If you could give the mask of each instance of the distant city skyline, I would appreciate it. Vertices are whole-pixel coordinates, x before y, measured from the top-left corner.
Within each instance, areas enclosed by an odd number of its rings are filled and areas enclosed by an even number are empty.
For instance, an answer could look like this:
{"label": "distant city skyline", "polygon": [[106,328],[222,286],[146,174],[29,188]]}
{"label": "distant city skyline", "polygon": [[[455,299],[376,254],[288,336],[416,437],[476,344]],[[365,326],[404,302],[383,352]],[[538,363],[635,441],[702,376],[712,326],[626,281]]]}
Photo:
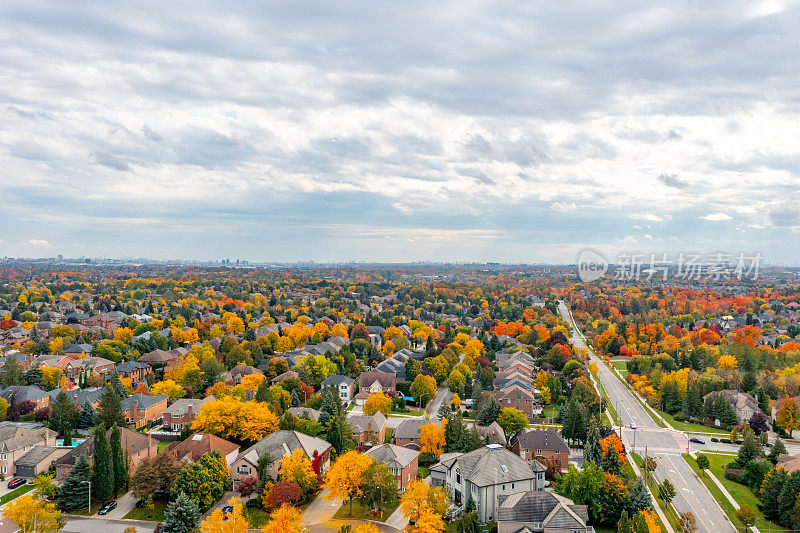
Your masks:
{"label": "distant city skyline", "polygon": [[211,3],[106,2],[91,6],[13,0],[0,4],[0,69],[0,257],[137,257],[209,260],[238,257],[250,261],[313,261],[571,263],[587,247],[611,256],[619,252],[760,252],[770,264],[800,264],[800,175],[800,102],[797,98],[799,2],[642,3],[590,4],[445,3]]}

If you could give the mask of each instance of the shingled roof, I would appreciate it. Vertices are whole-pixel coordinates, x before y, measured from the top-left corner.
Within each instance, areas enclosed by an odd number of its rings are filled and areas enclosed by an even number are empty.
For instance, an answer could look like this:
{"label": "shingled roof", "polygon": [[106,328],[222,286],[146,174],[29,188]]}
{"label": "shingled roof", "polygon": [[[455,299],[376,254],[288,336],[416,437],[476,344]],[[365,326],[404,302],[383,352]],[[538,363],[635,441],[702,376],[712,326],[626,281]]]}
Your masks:
{"label": "shingled roof", "polygon": [[498,444],[489,444],[466,454],[462,454],[441,462],[446,468],[450,468],[457,463],[460,468],[463,477],[477,486],[488,486],[500,483],[509,483],[536,478],[537,473],[547,470],[537,461],[526,461]]}
{"label": "shingled roof", "polygon": [[586,505],[576,505],[572,501],[550,492],[538,491],[527,491],[510,495],[502,501],[498,509],[498,522],[514,522],[542,524],[544,528],[559,530],[579,531],[585,529],[589,517]]}
{"label": "shingled roof", "polygon": [[569,453],[570,449],[560,434],[552,428],[545,429],[534,429],[526,432],[520,431],[511,437],[510,444],[512,447],[518,443],[521,448],[527,450],[543,450]]}

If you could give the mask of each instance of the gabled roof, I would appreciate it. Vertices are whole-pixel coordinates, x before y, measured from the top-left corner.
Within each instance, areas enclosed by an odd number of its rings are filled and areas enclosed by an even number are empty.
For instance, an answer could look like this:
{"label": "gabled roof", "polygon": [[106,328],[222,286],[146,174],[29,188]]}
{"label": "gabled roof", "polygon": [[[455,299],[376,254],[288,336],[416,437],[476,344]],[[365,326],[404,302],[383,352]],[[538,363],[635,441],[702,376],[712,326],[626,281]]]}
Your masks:
{"label": "gabled roof", "polygon": [[383,444],[372,447],[364,453],[371,456],[376,462],[385,464],[389,467],[402,469],[409,465],[416,458],[420,455],[420,452],[403,447],[391,444]]}
{"label": "gabled roof", "polygon": [[420,439],[420,428],[424,425],[434,423],[430,420],[418,419],[403,419],[393,433],[393,438],[414,439]]}
{"label": "gabled roof", "polygon": [[500,483],[508,483],[532,479],[536,477],[537,473],[546,471],[545,467],[536,461],[528,462],[498,444],[490,444],[440,463],[449,469],[457,464],[461,471],[461,475],[470,482],[478,486],[488,486]]}
{"label": "gabled roof", "polygon": [[386,388],[394,388],[396,385],[396,375],[392,373],[388,373],[375,370],[360,374],[359,379],[359,388],[364,389],[368,388],[376,381],[380,383],[381,387]]}
{"label": "gabled roof", "polygon": [[181,416],[188,412],[188,407],[191,406],[194,414],[199,413],[202,405],[215,399],[214,395],[210,395],[203,399],[198,399],[182,398],[177,400],[164,410],[164,414],[169,414],[175,417]]}
{"label": "gabled roof", "polygon": [[292,407],[288,409],[287,408],[287,412],[298,418],[307,418],[314,421],[319,421],[319,419],[321,412],[307,407]]}
{"label": "gabled roof", "polygon": [[[87,403],[93,404],[99,401],[99,399],[106,390],[104,387],[91,387],[93,388],[70,390],[72,391],[64,391],[68,399],[74,403],[77,398],[77,404],[82,407]],[[62,391],[59,387],[48,392],[52,402],[54,401]]]}
{"label": "gabled roof", "polygon": [[149,369],[150,365],[144,362],[138,361],[127,361],[116,366],[117,372],[121,372],[128,373],[132,372],[138,369]]}
{"label": "gabled roof", "polygon": [[322,381],[321,387],[323,388],[329,386],[339,386],[342,382],[349,386],[353,384],[355,380],[349,377],[341,375],[332,375]]}
{"label": "gabled roof", "polygon": [[521,431],[517,432],[510,440],[511,447],[518,443],[521,448],[527,450],[544,450],[569,453],[570,449],[564,440],[558,432],[551,428],[545,429],[534,429],[527,432]]}
{"label": "gabled roof", "polygon": [[40,427],[34,428],[14,424],[0,425],[0,452],[4,453],[8,453],[18,449],[28,447],[42,443],[49,437],[55,437],[56,433],[49,429]]}
{"label": "gabled roof", "polygon": [[44,391],[35,385],[28,385],[24,386],[16,385],[12,385],[0,391],[0,396],[10,402],[12,396],[17,401],[35,401],[48,396],[48,393]]}
{"label": "gabled roof", "polygon": [[167,447],[167,452],[179,460],[186,458],[194,462],[200,459],[203,455],[217,451],[224,457],[233,452],[239,450],[240,446],[236,444],[211,434],[205,433],[195,433],[183,441],[174,442]]}
{"label": "gabled roof", "polygon": [[376,412],[373,416],[363,415],[348,415],[347,420],[353,431],[353,433],[360,433],[371,430],[377,433],[385,426],[386,418],[381,412]]}
{"label": "gabled roof", "polygon": [[513,494],[504,499],[498,508],[498,522],[541,523],[543,527],[568,530],[580,530],[585,528],[588,520],[588,513],[586,505],[575,505],[572,501],[551,492],[537,491],[526,491]]}
{"label": "gabled roof", "polygon": [[284,456],[297,449],[302,449],[309,458],[314,458],[314,451],[320,456],[332,446],[324,440],[291,430],[279,430],[269,435],[240,453],[237,459],[244,459],[253,465],[258,466],[258,458],[268,453],[272,462],[278,461]]}
{"label": "gabled roof", "polygon": [[[152,441],[150,437],[144,434],[132,431],[124,427],[120,427],[120,439],[123,449],[128,451],[132,456],[144,450],[148,449],[151,443],[155,445],[155,441]],[[74,465],[80,456],[85,456],[92,464],[94,449],[94,436],[91,436],[83,442],[63,456],[56,460],[53,464],[59,464]],[[105,436],[110,439],[111,433],[114,429],[108,429]]]}
{"label": "gabled roof", "polygon": [[121,401],[121,410],[129,410],[133,408],[134,401],[137,402],[137,409],[145,409],[153,406],[159,403],[159,402],[167,400],[167,396],[160,394],[153,396],[142,394],[135,394],[126,398]]}

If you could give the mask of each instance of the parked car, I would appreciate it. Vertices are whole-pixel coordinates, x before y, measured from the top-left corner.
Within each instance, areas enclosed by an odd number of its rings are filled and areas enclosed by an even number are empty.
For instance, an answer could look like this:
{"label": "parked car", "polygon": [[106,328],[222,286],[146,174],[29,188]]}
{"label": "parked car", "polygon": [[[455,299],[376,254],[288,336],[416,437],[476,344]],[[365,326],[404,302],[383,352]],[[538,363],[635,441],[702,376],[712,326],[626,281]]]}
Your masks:
{"label": "parked car", "polygon": [[14,489],[19,487],[27,483],[27,479],[25,478],[19,477],[15,477],[9,481],[7,487],[10,489]]}
{"label": "parked car", "polygon": [[225,505],[227,506],[222,507],[222,511],[223,517],[226,517],[233,512],[233,507],[229,505]]}
{"label": "parked car", "polygon": [[112,510],[117,507],[117,502],[114,500],[108,502],[101,507],[98,512],[98,515],[105,515]]}
{"label": "parked car", "polygon": [[701,439],[696,437],[693,437],[689,439],[689,442],[699,444],[706,444],[704,440]]}

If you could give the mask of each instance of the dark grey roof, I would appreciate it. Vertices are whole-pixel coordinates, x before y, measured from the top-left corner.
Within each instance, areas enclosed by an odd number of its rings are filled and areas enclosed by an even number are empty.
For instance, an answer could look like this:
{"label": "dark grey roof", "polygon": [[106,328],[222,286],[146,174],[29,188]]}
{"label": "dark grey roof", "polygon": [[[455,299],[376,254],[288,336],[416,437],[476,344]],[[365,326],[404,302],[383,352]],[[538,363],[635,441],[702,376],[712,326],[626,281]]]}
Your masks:
{"label": "dark grey roof", "polygon": [[48,393],[39,388],[38,386],[34,385],[22,386],[14,385],[3,389],[0,393],[0,397],[10,401],[13,395],[15,401],[36,401],[41,398],[48,396]]}
{"label": "dark grey roof", "polygon": [[121,401],[121,408],[124,410],[128,410],[133,408],[133,402],[136,401],[138,409],[145,409],[153,406],[162,401],[167,399],[167,396],[160,394],[153,396],[142,394],[135,394],[126,398]]}
{"label": "dark grey roof", "polygon": [[572,501],[549,492],[539,491],[527,491],[510,495],[498,506],[498,522],[542,523],[545,527],[568,529],[585,529],[588,518],[588,512],[585,505],[575,505]]}
{"label": "dark grey roof", "polygon": [[125,372],[127,373],[132,372],[138,369],[147,369],[151,367],[147,363],[136,361],[127,361],[116,366],[117,372]]}
{"label": "dark grey roof", "polygon": [[391,468],[404,468],[409,465],[412,461],[420,455],[419,451],[391,444],[383,444],[373,447],[365,452],[369,455],[378,463],[385,464]]}
{"label": "dark grey roof", "polygon": [[434,423],[430,420],[418,419],[404,419],[393,432],[393,438],[418,439],[420,438],[420,428],[424,425]]}
{"label": "dark grey roof", "polygon": [[[103,387],[93,387],[91,388],[74,390],[70,391],[65,391],[67,398],[74,403],[76,398],[79,406],[83,406],[87,403],[96,403],[102,395],[106,389]],[[53,402],[62,391],[59,387],[48,392],[48,394]]]}
{"label": "dark grey roof", "polygon": [[478,486],[488,486],[500,483],[508,483],[536,478],[537,473],[546,471],[545,467],[536,461],[528,462],[498,444],[490,444],[442,462],[448,469],[457,463],[460,468],[463,477]]}
{"label": "dark grey roof", "polygon": [[531,450],[544,450],[560,452],[568,452],[570,451],[568,446],[560,434],[551,427],[546,429],[535,429],[525,432],[521,430],[511,437],[510,443],[512,447],[518,442],[522,449]]}
{"label": "dark grey roof", "polygon": [[353,384],[355,380],[349,377],[341,375],[331,375],[323,381],[321,385],[323,388],[329,386],[337,386],[344,382],[348,386]]}
{"label": "dark grey roof", "polygon": [[14,462],[15,465],[20,466],[36,466],[59,449],[54,446],[36,445],[26,452]]}

